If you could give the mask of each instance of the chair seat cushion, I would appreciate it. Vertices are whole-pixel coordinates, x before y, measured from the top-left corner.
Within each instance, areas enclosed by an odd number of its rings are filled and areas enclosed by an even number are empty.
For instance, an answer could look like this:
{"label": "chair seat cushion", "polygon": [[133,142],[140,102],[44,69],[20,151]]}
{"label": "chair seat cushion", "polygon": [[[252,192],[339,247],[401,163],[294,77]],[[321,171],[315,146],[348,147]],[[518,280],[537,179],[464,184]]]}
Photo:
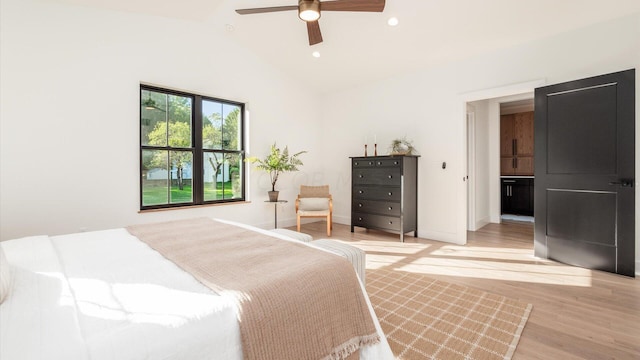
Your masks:
{"label": "chair seat cushion", "polygon": [[329,198],[299,198],[299,210],[310,211],[317,211],[324,210],[328,211],[329,207]]}
{"label": "chair seat cushion", "polygon": [[299,210],[298,213],[299,216],[319,216],[317,217],[324,216],[328,216],[330,212],[328,211],[330,210],[313,211],[303,210]]}

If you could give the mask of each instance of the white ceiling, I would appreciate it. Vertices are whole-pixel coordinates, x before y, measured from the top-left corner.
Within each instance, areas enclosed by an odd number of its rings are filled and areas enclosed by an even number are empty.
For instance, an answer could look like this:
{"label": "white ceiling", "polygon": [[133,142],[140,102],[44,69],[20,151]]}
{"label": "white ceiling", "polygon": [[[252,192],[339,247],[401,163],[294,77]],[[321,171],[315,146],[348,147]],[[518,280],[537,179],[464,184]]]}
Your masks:
{"label": "white ceiling", "polygon": [[[640,0],[391,0],[387,0],[384,13],[336,12],[323,12],[320,22],[324,43],[309,47],[305,25],[293,11],[238,16],[234,9],[298,4],[295,0],[48,0],[80,5],[183,19],[209,23],[213,31],[230,37],[282,71],[300,79],[319,92],[326,92],[353,86],[393,75],[478,55],[496,49],[512,46],[616,18],[640,12]],[[387,18],[395,16],[401,21],[397,27],[387,26]],[[311,57],[311,52],[318,50],[321,54],[320,58]]]}

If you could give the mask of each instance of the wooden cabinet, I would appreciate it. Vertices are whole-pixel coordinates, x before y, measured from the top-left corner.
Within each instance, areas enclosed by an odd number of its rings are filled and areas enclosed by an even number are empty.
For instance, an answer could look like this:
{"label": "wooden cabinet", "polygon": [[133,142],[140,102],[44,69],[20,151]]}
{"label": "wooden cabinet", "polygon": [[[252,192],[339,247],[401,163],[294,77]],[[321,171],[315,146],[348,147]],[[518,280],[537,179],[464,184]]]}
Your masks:
{"label": "wooden cabinet", "polygon": [[500,123],[500,152],[501,160],[500,165],[501,171],[501,175],[505,176],[512,175],[534,175],[533,161],[534,149],[534,112],[523,112],[514,114],[502,115]]}
{"label": "wooden cabinet", "polygon": [[416,238],[417,236],[417,156],[397,156],[352,157],[352,195],[351,218],[351,232],[354,232],[354,226],[396,232],[400,234],[400,240],[404,242],[404,234],[413,231]]}
{"label": "wooden cabinet", "polygon": [[507,214],[533,216],[534,212],[534,179],[530,178],[501,178],[501,190],[502,194],[501,201],[501,214]]}

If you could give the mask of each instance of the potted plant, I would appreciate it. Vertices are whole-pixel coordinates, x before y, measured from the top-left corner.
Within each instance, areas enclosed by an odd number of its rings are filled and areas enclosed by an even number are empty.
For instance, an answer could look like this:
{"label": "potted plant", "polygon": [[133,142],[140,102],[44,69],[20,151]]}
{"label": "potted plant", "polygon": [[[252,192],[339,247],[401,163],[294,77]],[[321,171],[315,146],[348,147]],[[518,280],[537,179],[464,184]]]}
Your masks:
{"label": "potted plant", "polygon": [[256,168],[266,171],[269,173],[272,189],[268,192],[269,200],[273,202],[277,201],[279,192],[274,189],[279,176],[281,173],[286,172],[298,171],[298,166],[304,165],[298,157],[307,151],[302,151],[289,156],[289,151],[286,145],[282,151],[275,143],[271,146],[270,152],[265,158],[261,159],[256,157],[248,157],[245,161],[256,164]]}
{"label": "potted plant", "polygon": [[391,144],[389,148],[391,155],[412,155],[416,150],[413,145],[411,141],[410,141],[405,138],[400,139],[394,139]]}

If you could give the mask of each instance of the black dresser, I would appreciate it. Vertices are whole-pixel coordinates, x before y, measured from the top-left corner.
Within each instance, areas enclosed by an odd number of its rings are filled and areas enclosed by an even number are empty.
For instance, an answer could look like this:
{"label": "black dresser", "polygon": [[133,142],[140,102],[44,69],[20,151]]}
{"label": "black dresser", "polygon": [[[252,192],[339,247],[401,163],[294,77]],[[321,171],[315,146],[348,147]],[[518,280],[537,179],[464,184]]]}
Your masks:
{"label": "black dresser", "polygon": [[400,240],[404,243],[404,234],[412,231],[417,238],[417,190],[418,178],[417,164],[418,156],[410,156],[395,155],[391,156],[352,157],[352,196],[351,219],[351,232],[354,232],[354,226],[400,233]]}

